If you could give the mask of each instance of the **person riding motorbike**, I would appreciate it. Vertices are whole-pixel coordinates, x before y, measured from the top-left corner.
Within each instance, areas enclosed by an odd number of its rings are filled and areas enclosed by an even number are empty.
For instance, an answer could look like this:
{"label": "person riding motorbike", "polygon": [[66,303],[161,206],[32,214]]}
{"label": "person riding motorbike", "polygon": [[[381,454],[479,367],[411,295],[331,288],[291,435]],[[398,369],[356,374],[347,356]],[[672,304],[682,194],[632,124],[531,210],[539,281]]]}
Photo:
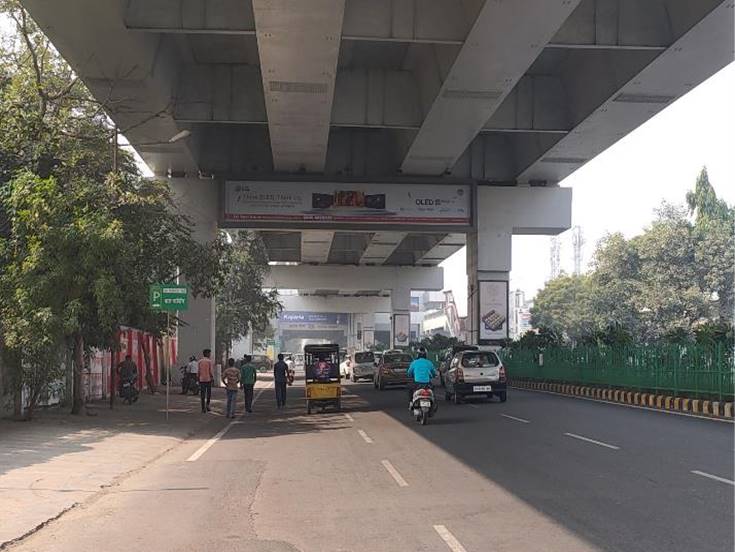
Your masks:
{"label": "person riding motorbike", "polygon": [[122,398],[130,404],[138,400],[138,392],[135,386],[137,380],[138,374],[137,366],[130,355],[126,355],[125,360],[119,364],[118,369],[120,385],[119,391]]}
{"label": "person riding motorbike", "polygon": [[408,386],[409,400],[411,403],[415,390],[423,387],[428,388],[432,388],[431,380],[437,376],[436,371],[432,362],[427,359],[427,354],[424,349],[420,349],[415,360],[413,360],[409,366],[407,373],[408,377],[413,379],[413,384]]}

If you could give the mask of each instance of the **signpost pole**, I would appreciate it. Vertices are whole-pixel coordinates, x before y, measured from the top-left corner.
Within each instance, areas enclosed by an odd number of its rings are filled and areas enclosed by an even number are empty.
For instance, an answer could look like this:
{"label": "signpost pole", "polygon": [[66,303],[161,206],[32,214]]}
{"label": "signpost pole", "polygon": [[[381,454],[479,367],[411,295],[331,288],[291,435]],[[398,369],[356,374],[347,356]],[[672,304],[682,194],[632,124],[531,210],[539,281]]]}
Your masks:
{"label": "signpost pole", "polygon": [[[166,420],[168,423],[169,417],[169,396],[171,379],[170,376],[170,359],[166,364]],[[167,310],[167,332],[170,327],[170,314]]]}

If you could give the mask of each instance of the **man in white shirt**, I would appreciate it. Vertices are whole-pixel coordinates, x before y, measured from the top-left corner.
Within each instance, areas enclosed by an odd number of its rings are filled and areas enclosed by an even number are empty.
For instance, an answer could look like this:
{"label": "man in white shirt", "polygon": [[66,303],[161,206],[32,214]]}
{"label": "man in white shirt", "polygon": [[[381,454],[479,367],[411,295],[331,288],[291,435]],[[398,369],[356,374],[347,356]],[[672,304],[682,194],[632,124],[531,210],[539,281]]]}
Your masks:
{"label": "man in white shirt", "polygon": [[187,394],[192,387],[194,383],[198,381],[198,364],[197,360],[195,356],[191,356],[187,365],[186,366],[185,372],[183,375],[184,380],[182,383],[182,394]]}

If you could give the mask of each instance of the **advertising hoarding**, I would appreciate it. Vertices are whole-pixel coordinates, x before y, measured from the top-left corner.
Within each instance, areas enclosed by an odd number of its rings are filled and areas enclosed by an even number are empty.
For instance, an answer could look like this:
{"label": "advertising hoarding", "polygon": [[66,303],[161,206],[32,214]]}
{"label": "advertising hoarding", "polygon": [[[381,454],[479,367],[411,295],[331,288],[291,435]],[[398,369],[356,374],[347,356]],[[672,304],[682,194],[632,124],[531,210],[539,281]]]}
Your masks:
{"label": "advertising hoarding", "polygon": [[282,311],[278,317],[279,321],[279,326],[284,329],[329,329],[340,328],[346,326],[348,322],[348,314],[342,313],[328,313],[297,311]]}
{"label": "advertising hoarding", "polygon": [[389,224],[398,226],[419,225],[465,226],[471,225],[471,185],[376,184],[366,183],[278,182],[240,181],[227,181],[224,185],[224,223],[306,223],[315,225],[344,224]]}
{"label": "advertising hoarding", "polygon": [[393,314],[393,347],[398,348],[404,348],[409,346],[410,334],[410,314]]}
{"label": "advertising hoarding", "polygon": [[508,313],[508,281],[479,281],[479,344],[487,344],[499,340],[507,339],[509,334]]}

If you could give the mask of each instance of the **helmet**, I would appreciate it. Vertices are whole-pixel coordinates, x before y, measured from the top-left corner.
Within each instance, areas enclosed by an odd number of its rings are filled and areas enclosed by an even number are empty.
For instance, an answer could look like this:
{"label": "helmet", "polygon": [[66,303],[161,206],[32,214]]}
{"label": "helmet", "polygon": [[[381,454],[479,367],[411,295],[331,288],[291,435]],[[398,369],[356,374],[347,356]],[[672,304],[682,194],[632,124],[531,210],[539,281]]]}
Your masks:
{"label": "helmet", "polygon": [[427,353],[425,349],[421,348],[422,349],[419,349],[417,357],[419,358],[423,358],[423,359],[427,358]]}

